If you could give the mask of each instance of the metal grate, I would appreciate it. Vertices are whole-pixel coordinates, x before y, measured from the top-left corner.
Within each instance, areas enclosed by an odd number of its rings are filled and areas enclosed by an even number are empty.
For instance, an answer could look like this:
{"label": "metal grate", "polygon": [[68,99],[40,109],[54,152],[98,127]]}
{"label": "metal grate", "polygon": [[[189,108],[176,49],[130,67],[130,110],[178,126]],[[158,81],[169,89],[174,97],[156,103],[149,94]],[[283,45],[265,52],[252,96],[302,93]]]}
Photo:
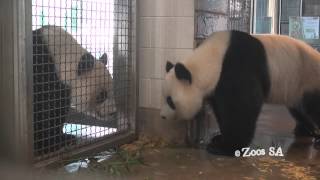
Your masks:
{"label": "metal grate", "polygon": [[229,0],[229,5],[228,20],[228,29],[237,30],[247,32],[249,33],[250,31],[250,25],[251,5],[251,0]]}
{"label": "metal grate", "polygon": [[132,31],[131,20],[132,0],[32,0],[33,59],[33,116],[34,138],[34,154],[37,161],[54,157],[62,153],[72,151],[81,147],[88,146],[100,141],[105,141],[115,136],[129,131],[134,119],[130,114],[136,108],[131,106],[130,99],[135,94],[129,94],[134,76],[130,75],[132,66],[131,45]]}
{"label": "metal grate", "polygon": [[250,22],[251,4],[251,0],[238,0],[218,1],[196,0],[195,19],[195,33],[196,47],[207,37],[213,32],[225,30],[237,30],[241,31],[250,32]]}

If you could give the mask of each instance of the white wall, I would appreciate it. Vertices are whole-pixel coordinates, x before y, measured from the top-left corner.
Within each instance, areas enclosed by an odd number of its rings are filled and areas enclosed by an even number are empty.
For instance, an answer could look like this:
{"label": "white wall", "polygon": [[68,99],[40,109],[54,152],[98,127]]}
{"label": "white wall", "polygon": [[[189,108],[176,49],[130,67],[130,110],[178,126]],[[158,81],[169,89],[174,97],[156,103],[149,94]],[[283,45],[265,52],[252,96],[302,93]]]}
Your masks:
{"label": "white wall", "polygon": [[162,99],[161,86],[165,72],[165,64],[167,60],[173,61],[173,62],[181,60],[192,52],[194,40],[194,0],[139,0],[139,24],[137,29],[139,33],[138,46],[139,55],[138,60],[139,64],[139,107],[147,108],[160,109]]}

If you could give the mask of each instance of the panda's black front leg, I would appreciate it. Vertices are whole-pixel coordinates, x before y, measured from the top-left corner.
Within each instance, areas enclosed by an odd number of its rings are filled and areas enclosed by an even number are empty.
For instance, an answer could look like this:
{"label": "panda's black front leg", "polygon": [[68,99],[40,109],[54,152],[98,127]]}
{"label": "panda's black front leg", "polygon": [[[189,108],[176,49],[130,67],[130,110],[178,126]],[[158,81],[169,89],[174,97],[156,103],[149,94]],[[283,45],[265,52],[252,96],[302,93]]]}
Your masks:
{"label": "panda's black front leg", "polygon": [[235,152],[229,151],[224,146],[223,136],[220,134],[215,136],[211,139],[211,141],[207,146],[207,151],[212,154],[219,155],[233,156]]}
{"label": "panda's black front leg", "polygon": [[256,122],[262,106],[264,98],[263,91],[258,87],[252,87],[248,88],[242,87],[238,89],[232,90],[224,88],[217,89],[215,95],[211,98],[211,102],[210,102],[213,107],[219,126],[222,135],[218,135],[212,138],[211,142],[207,146],[207,151],[212,154],[221,155],[233,156],[236,150],[240,150],[241,148],[249,146],[254,136]]}

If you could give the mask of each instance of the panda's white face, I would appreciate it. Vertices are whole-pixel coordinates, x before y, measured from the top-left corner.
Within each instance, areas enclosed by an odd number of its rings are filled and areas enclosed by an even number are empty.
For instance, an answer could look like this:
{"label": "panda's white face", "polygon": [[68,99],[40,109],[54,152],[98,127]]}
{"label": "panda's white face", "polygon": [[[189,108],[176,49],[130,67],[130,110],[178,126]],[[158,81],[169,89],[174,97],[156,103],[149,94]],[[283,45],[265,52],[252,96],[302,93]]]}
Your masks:
{"label": "panda's white face", "polygon": [[174,65],[168,62],[166,67],[167,73],[165,77],[165,80],[163,88],[164,102],[160,114],[163,119],[172,119],[191,120],[200,110],[202,106],[203,96],[201,91],[197,87],[192,84],[192,76],[189,70],[185,68],[183,64],[179,63],[174,66]]}
{"label": "panda's white face", "polygon": [[94,57],[76,41],[71,34],[70,34],[63,29],[57,26],[45,26],[41,28],[43,41],[48,44],[48,50],[55,64],[59,79],[71,87],[71,104],[72,108],[79,112],[88,114],[102,120],[108,120],[110,116],[114,116],[117,112],[113,90],[113,80],[106,66],[108,60],[105,53],[99,60]]}
{"label": "panda's white face", "polygon": [[78,74],[77,78],[71,81],[72,91],[72,99],[71,104],[75,107],[77,111],[89,113],[90,115],[103,120],[108,120],[108,118],[115,115],[117,111],[114,97],[113,88],[113,80],[107,69],[105,64],[97,60],[92,59],[92,66],[90,63],[86,63],[86,66],[91,65],[88,67],[82,67],[86,70],[83,72]]}

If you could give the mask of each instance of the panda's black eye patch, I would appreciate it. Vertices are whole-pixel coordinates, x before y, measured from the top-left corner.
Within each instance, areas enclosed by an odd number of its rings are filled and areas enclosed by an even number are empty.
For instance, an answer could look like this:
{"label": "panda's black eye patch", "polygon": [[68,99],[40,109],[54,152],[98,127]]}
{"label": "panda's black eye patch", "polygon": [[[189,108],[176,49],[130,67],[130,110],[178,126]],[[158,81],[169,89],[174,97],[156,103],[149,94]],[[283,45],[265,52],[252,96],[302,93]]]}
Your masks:
{"label": "panda's black eye patch", "polygon": [[171,96],[168,96],[166,100],[167,102],[167,103],[171,109],[175,110],[176,106],[175,108],[175,105],[172,100]]}
{"label": "panda's black eye patch", "polygon": [[81,58],[79,63],[78,64],[78,76],[82,75],[84,73],[93,69],[94,65],[95,58],[89,53],[85,53]]}
{"label": "panda's black eye patch", "polygon": [[108,92],[106,91],[101,91],[96,97],[96,103],[99,104],[103,103],[107,98],[108,96]]}

